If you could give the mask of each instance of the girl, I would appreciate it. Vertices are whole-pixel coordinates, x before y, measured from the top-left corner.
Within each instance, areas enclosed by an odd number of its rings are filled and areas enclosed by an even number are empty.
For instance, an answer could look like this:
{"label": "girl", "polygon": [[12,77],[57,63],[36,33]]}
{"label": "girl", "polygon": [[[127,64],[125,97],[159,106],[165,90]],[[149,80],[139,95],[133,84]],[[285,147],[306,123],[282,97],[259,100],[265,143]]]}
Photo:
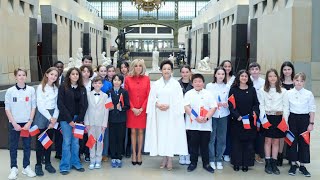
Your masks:
{"label": "girl", "polygon": [[295,176],[297,167],[296,163],[300,162],[299,170],[303,175],[307,177],[311,177],[311,174],[309,173],[304,165],[310,162],[310,146],[304,140],[301,134],[307,131],[310,133],[314,127],[314,120],[316,108],[314,97],[311,91],[304,89],[304,85],[306,80],[306,75],[301,72],[294,75],[294,88],[287,92],[289,106],[289,110],[290,114],[288,120],[289,127],[290,131],[294,134],[295,138],[292,144],[288,149],[288,160],[291,161],[291,166],[289,171],[289,175]]}
{"label": "girl", "polygon": [[[59,110],[57,106],[58,89],[59,83],[58,79],[59,73],[57,68],[51,67],[46,71],[41,83],[37,88],[37,103],[38,109],[35,116],[34,125],[37,125],[40,130],[40,133],[44,132],[48,128],[46,132],[51,140],[53,138],[54,132],[53,128],[56,122],[59,115]],[[45,169],[50,173],[55,173],[56,171],[54,167],[51,164],[50,158],[51,154],[51,147],[45,150],[40,141],[36,141],[36,158],[37,162],[35,166],[35,172],[37,176],[43,176],[44,174],[42,167],[42,157],[45,156]]]}
{"label": "girl", "polygon": [[[193,88],[192,84],[191,79],[192,74],[191,69],[189,65],[184,65],[180,68],[180,72],[181,78],[178,82],[179,82],[183,92],[183,95],[185,95],[185,93]],[[186,165],[185,164],[189,165],[191,163],[190,159],[190,155],[184,156],[185,155],[181,155],[179,159],[179,163],[182,165]],[[189,144],[188,146],[188,150],[190,153]],[[187,135],[187,141],[189,138],[187,133]]]}
{"label": "girl", "polygon": [[[254,127],[254,122],[253,113],[255,113],[258,117],[259,113],[259,103],[255,89],[252,82],[250,78],[249,72],[245,70],[240,70],[238,73],[233,85],[232,86],[229,93],[229,97],[233,94],[235,101],[235,107],[229,100],[229,107],[231,119],[230,123],[231,141],[231,147],[232,145],[231,154],[231,164],[233,164],[234,171],[239,171],[240,166],[242,166],[242,171],[247,172],[249,166],[254,166],[254,142],[256,134],[256,127]],[[249,129],[244,129],[244,123],[249,121]]]}
{"label": "girl", "polygon": [[265,164],[265,172],[269,174],[273,173],[279,175],[280,173],[279,169],[278,169],[276,164],[279,147],[279,142],[281,138],[285,137],[285,133],[281,131],[278,127],[279,123],[284,119],[287,121],[286,117],[288,117],[288,104],[286,98],[286,90],[280,86],[281,84],[277,71],[274,69],[269,69],[266,74],[266,79],[265,83],[264,88],[260,89],[260,119],[263,119],[265,115],[272,126],[267,129],[263,128],[261,133],[265,138],[264,146],[266,166]]}
{"label": "girl", "polygon": [[62,131],[63,137],[62,154],[62,158],[60,164],[60,172],[62,175],[66,175],[70,173],[71,168],[75,168],[78,172],[84,172],[85,170],[82,165],[79,158],[79,140],[73,136],[73,130],[75,126],[75,123],[83,123],[85,114],[88,106],[87,97],[87,92],[83,85],[81,73],[79,69],[74,67],[75,68],[70,68],[67,72],[65,80],[64,85],[59,87],[58,96],[58,108],[60,112],[58,119],[60,123]]}
{"label": "girl", "polygon": [[97,68],[98,76],[100,76],[103,80],[103,85],[101,89],[101,91],[105,93],[111,89],[112,87],[111,81],[110,83],[107,79],[107,68],[103,65],[99,65]]}
{"label": "girl", "polygon": [[118,74],[118,75],[113,76],[112,80],[113,84],[113,88],[109,91],[109,93],[112,99],[113,106],[114,107],[110,109],[109,116],[110,147],[111,157],[111,165],[113,168],[117,167],[121,168],[122,167],[122,163],[121,159],[122,159],[123,148],[124,143],[120,143],[124,141],[126,133],[126,124],[127,116],[126,111],[130,109],[128,92],[120,86],[123,82],[123,78],[124,79],[122,75]]}
{"label": "girl", "polygon": [[[228,100],[229,88],[227,85],[226,72],[223,67],[217,67],[214,71],[214,75],[212,83],[207,84],[206,89],[211,93],[218,104],[217,110],[214,114],[212,120],[212,129],[209,146],[209,156],[210,164],[213,169],[223,169],[222,158],[224,152],[226,147],[226,138],[228,119],[230,112],[228,108]],[[216,161],[217,167],[215,164]]]}
{"label": "girl", "polygon": [[112,83],[112,79],[115,74],[115,70],[116,70],[114,66],[112,65],[108,65],[106,68],[107,72],[107,76],[106,79],[110,82]]}

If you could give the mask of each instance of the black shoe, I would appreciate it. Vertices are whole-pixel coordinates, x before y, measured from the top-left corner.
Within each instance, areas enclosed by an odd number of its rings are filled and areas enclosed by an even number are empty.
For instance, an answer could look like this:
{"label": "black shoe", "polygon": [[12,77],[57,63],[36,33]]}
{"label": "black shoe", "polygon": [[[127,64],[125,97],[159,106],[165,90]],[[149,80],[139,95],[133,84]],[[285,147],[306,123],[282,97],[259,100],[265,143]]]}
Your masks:
{"label": "black shoe", "polygon": [[50,164],[46,164],[45,167],[46,170],[50,173],[56,173],[56,169]]}
{"label": "black shoe", "polygon": [[42,165],[35,165],[35,172],[37,176],[43,176],[44,174],[43,170],[42,169]]}
{"label": "black shoe", "polygon": [[233,167],[234,171],[239,171],[240,167],[239,166],[235,166]]}
{"label": "black shoe", "polygon": [[297,167],[296,165],[291,165],[291,166],[288,172],[290,174],[288,175],[295,176],[296,175],[296,171]]}
{"label": "black shoe", "polygon": [[136,162],[139,166],[142,165],[142,161],[140,162]]}
{"label": "black shoe", "polygon": [[55,155],[55,158],[61,160],[62,158],[62,156],[60,155]]}
{"label": "black shoe", "polygon": [[61,171],[60,173],[63,175],[65,175],[69,174],[69,171]]}
{"label": "black shoe", "polygon": [[202,167],[207,171],[211,173],[214,173],[214,169],[208,164]]}
{"label": "black shoe", "polygon": [[80,172],[84,172],[86,170],[83,168],[78,168],[80,169],[76,169],[76,171]]}
{"label": "black shoe", "polygon": [[280,171],[277,167],[276,162],[277,164],[277,160],[275,159],[271,159],[271,163],[272,171],[273,174],[280,175]]}
{"label": "black shoe", "polygon": [[132,165],[136,165],[138,163],[133,161],[132,160]]}
{"label": "black shoe", "polygon": [[271,159],[265,159],[265,164],[266,162],[265,167],[265,172],[268,174],[272,174],[272,168],[271,163]]}
{"label": "black shoe", "polygon": [[86,162],[90,162],[90,157],[88,157],[86,156],[84,160]]}
{"label": "black shoe", "polygon": [[242,169],[243,172],[247,172],[248,170],[248,166],[243,166]]}
{"label": "black shoe", "polygon": [[278,166],[282,166],[283,164],[283,154],[282,153],[278,153],[277,162],[276,166],[277,165]]}
{"label": "black shoe", "polygon": [[126,154],[125,156],[126,158],[130,158],[131,156],[131,154]]}
{"label": "black shoe", "polygon": [[307,170],[305,166],[300,166],[299,168],[299,172],[305,176],[306,177],[311,177],[311,175]]}
{"label": "black shoe", "polygon": [[190,164],[187,169],[188,172],[190,172],[194,171],[197,167],[197,166],[198,165]]}

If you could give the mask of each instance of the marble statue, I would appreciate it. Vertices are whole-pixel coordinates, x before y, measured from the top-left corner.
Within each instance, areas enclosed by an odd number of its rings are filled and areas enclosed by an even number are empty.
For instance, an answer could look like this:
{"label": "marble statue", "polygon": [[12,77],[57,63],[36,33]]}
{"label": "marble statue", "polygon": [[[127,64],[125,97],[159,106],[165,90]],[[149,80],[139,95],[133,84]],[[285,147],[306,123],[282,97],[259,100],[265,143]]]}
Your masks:
{"label": "marble statue", "polygon": [[116,67],[117,67],[117,63],[119,55],[119,50],[117,50],[114,54],[113,62],[113,66]]}
{"label": "marble statue", "polygon": [[76,59],[82,61],[83,55],[83,49],[82,48],[78,48],[77,54],[76,55]]}
{"label": "marble statue", "polygon": [[159,59],[159,50],[158,52],[156,48],[153,52],[152,57],[152,70],[155,71],[159,71],[159,65],[158,67]]}
{"label": "marble statue", "polygon": [[209,57],[205,57],[205,58],[201,60],[198,64],[198,68],[196,68],[200,71],[207,72],[213,71],[212,70],[210,67],[209,62],[210,61]]}
{"label": "marble statue", "polygon": [[172,61],[173,65],[173,67],[176,60],[175,56],[174,58],[174,52],[172,56],[172,54],[170,54],[168,60]]}
{"label": "marble statue", "polygon": [[111,57],[106,57],[106,52],[102,52],[101,56],[103,64],[102,62],[102,64],[106,66],[111,64],[112,62],[110,58]]}

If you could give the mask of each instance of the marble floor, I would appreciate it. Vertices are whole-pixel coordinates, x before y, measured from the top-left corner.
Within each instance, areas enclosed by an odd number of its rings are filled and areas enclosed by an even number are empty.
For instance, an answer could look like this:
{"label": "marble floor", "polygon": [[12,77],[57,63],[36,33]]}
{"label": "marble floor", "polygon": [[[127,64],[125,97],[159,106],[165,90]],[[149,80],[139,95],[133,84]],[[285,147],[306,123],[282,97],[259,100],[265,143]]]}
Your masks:
{"label": "marble floor", "polygon": [[[240,180],[268,180],[274,178],[285,180],[300,180],[306,178],[298,173],[294,177],[287,174],[289,167],[286,160],[284,162],[284,166],[279,168],[282,174],[278,175],[269,175],[264,172],[264,164],[257,164],[246,173],[240,171],[235,173],[229,163],[224,163],[224,170],[216,170],[214,174],[211,174],[202,169],[200,161],[198,168],[193,172],[187,172],[187,166],[182,166],[178,164],[178,157],[174,157],[174,168],[171,172],[164,169],[160,169],[159,166],[161,159],[160,157],[155,157],[143,156],[143,164],[140,166],[133,166],[131,163],[131,159],[124,159],[124,163],[122,168],[112,169],[109,162],[103,163],[102,169],[96,170],[90,170],[87,168],[89,164],[87,163],[83,163],[86,170],[83,174],[73,170],[69,175],[63,177],[60,173],[52,174],[45,173],[44,177],[37,177],[31,179],[62,180],[69,179],[86,180],[91,179],[100,180],[104,179],[121,180],[125,179],[140,180],[145,180],[149,179],[156,180],[185,180],[201,178],[201,180],[212,179],[227,179],[231,180],[235,179]],[[320,139],[319,135],[320,121],[318,122],[320,114],[316,114],[315,129],[311,135],[311,164],[306,166],[312,175],[309,179],[320,180]],[[10,159],[8,150],[0,150],[0,161],[2,165],[0,169],[0,179],[7,179],[10,169],[9,170]],[[19,151],[18,156],[18,166],[22,167],[22,151]],[[32,169],[34,169],[35,159],[35,153],[33,150],[31,157],[31,161]],[[59,161],[53,158],[52,159],[53,166],[58,169]],[[20,168],[18,179],[30,179],[23,175]],[[320,98],[316,98],[317,107],[320,107]]]}

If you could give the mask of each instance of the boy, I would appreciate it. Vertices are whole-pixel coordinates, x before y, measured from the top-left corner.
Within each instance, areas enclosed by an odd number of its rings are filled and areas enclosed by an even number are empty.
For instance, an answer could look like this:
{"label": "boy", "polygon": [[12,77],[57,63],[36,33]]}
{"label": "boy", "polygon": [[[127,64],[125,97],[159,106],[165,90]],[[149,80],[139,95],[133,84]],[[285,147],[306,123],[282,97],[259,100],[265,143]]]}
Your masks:
{"label": "boy", "polygon": [[64,81],[64,77],[63,73],[64,67],[64,63],[62,61],[58,61],[54,63],[54,67],[56,67],[58,69],[59,73],[59,85],[61,85]]}
{"label": "boy", "polygon": [[[92,65],[92,62],[93,60],[91,56],[89,55],[85,55],[84,57],[83,55],[82,61],[82,65],[91,66],[93,69]],[[97,74],[95,71],[90,79],[93,80],[93,78],[97,76]]]}
{"label": "boy", "polygon": [[211,173],[214,173],[214,169],[209,165],[209,150],[208,146],[212,129],[212,121],[211,117],[215,112],[217,108],[217,104],[210,92],[204,89],[204,77],[200,74],[194,74],[192,77],[192,84],[194,88],[186,93],[184,99],[185,103],[186,119],[186,125],[187,133],[190,138],[188,143],[190,147],[191,163],[188,167],[188,172],[195,170],[197,166],[199,148],[200,146],[201,155],[204,169]]}
{"label": "boy", "polygon": [[[250,77],[253,83],[253,85],[256,90],[258,100],[260,100],[260,89],[263,88],[264,88],[265,81],[264,79],[260,77],[260,73],[261,67],[257,62],[251,62],[249,66],[249,71],[251,75]],[[255,161],[259,163],[264,163],[263,159],[264,155],[264,137],[259,133],[258,132],[257,137],[255,143]]]}
{"label": "boy", "polygon": [[103,140],[99,137],[104,134],[104,131],[107,127],[108,121],[109,111],[110,110],[105,108],[105,104],[107,103],[108,95],[104,93],[101,91],[102,83],[102,79],[99,77],[95,77],[92,81],[92,85],[94,89],[94,90],[89,93],[87,97],[88,99],[88,107],[84,120],[84,124],[85,124],[88,131],[88,136],[92,135],[96,140],[96,142],[95,146],[91,149],[90,150],[90,162],[89,169],[95,169],[93,168],[100,169],[101,167],[102,154],[103,146]]}
{"label": "boy", "polygon": [[17,152],[20,135],[20,132],[26,132],[29,137],[22,137],[24,151],[23,160],[23,169],[22,173],[30,177],[34,177],[36,176],[35,172],[31,170],[30,166],[30,162],[31,138],[29,135],[29,129],[32,123],[35,114],[36,104],[36,99],[35,90],[33,87],[27,86],[25,82],[27,77],[27,72],[24,68],[19,68],[13,71],[17,82],[16,85],[8,89],[5,95],[5,109],[9,122],[10,144],[10,151],[11,171],[7,179],[17,179],[18,172],[17,159]]}

